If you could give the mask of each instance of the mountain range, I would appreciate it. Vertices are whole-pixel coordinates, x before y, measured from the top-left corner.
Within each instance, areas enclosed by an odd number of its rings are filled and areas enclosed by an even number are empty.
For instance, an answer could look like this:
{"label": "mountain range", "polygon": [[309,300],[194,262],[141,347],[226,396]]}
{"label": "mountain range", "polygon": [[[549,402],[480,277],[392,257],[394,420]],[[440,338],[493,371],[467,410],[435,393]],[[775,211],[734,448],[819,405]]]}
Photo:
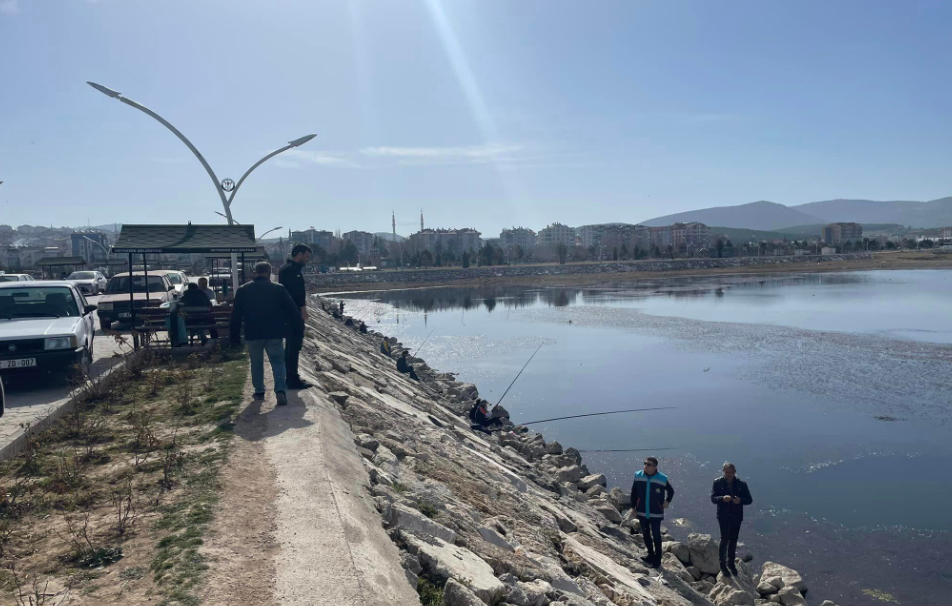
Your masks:
{"label": "mountain range", "polygon": [[952,225],[952,196],[927,202],[907,201],[882,201],[839,199],[789,206],[767,201],[761,201],[735,206],[713,207],[658,217],[642,223],[648,226],[661,226],[679,222],[700,222],[710,225],[726,226],[759,230],[780,231],[793,226],[836,222],[887,223],[923,228],[934,228]]}

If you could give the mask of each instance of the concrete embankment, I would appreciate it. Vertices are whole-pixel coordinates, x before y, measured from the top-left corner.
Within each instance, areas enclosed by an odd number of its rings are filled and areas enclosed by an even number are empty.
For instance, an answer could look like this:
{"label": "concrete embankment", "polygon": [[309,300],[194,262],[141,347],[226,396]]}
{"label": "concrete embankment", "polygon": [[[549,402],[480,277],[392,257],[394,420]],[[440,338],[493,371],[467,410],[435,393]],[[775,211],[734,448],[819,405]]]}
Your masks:
{"label": "concrete embankment", "polygon": [[[665,535],[663,568],[648,569],[638,557],[647,554],[627,494],[618,488],[607,490],[604,476],[586,467],[579,452],[519,427],[492,436],[473,431],[465,414],[478,392],[476,386],[455,381],[453,375],[432,370],[421,360],[412,360],[422,380],[418,383],[395,371],[394,360],[378,352],[383,335],[363,334],[320,311],[320,305],[313,311],[302,361],[320,385],[306,393],[326,411],[339,413],[354,444],[332,456],[339,466],[358,460],[364,477],[347,507],[375,509],[377,528],[365,528],[361,535],[376,534],[383,529],[397,548],[407,588],[419,589],[425,604],[546,606],[553,603],[580,606],[650,606],[804,604],[806,585],[798,573],[779,564],[737,560],[740,576],[728,579],[719,574],[717,544],[709,535],[694,534],[683,544]],[[283,458],[289,462],[297,456],[289,449]],[[367,518],[343,511],[341,517]],[[356,566],[358,576],[371,574]],[[403,349],[392,340],[396,352]]]}
{"label": "concrete embankment", "polygon": [[629,274],[661,274],[675,272],[700,272],[744,268],[761,269],[766,272],[777,271],[781,268],[799,267],[806,271],[818,265],[873,260],[873,254],[861,253],[857,254],[806,256],[740,257],[713,259],[706,258],[698,259],[648,260],[627,262],[577,263],[562,265],[522,265],[458,268],[439,268],[419,270],[376,272],[346,272],[308,276],[309,283],[319,292],[344,287],[366,288],[381,284],[410,286],[424,284],[463,282],[496,279],[528,279],[564,276],[603,276],[607,278]]}

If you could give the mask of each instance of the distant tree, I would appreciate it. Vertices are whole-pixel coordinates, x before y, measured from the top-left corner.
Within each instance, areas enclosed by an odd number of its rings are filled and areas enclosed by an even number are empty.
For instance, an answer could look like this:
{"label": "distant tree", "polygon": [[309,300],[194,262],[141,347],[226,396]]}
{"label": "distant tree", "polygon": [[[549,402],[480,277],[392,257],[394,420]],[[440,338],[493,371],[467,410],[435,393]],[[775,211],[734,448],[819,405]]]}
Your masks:
{"label": "distant tree", "polygon": [[666,251],[669,257],[670,257],[673,261],[674,257],[673,251],[674,251],[673,245],[669,244],[666,248]]}
{"label": "distant tree", "polygon": [[894,242],[890,240],[888,240],[885,245],[887,250],[893,250],[897,247],[896,246]]}
{"label": "distant tree", "polygon": [[515,250],[515,252],[517,260],[521,262],[525,256],[525,250],[520,246],[522,245],[516,245]]}
{"label": "distant tree", "polygon": [[853,247],[853,244],[849,241],[847,241],[842,244],[842,250],[844,253],[848,253],[852,251]]}
{"label": "distant tree", "polygon": [[434,262],[434,258],[432,253],[427,250],[423,250],[419,255],[418,265],[426,267],[432,266]]}
{"label": "distant tree", "polygon": [[627,260],[629,256],[629,251],[627,243],[623,242],[621,245],[620,250],[620,254],[621,258]]}
{"label": "distant tree", "polygon": [[659,246],[655,244],[652,249],[652,256],[656,258],[660,258],[661,256],[661,252]]}
{"label": "distant tree", "polygon": [[926,238],[928,239],[923,239],[920,243],[920,248],[931,249],[934,245],[934,241],[931,239]]}
{"label": "distant tree", "polygon": [[618,261],[619,256],[619,252],[617,247],[616,247],[614,248],[613,249],[613,261]]}
{"label": "distant tree", "polygon": [[721,259],[723,252],[725,245],[723,240],[719,238],[716,243],[717,257]]}
{"label": "distant tree", "polygon": [[357,265],[359,258],[359,253],[357,248],[353,242],[349,240],[347,240],[340,255],[341,260],[352,265]]}
{"label": "distant tree", "polygon": [[591,260],[595,260],[596,256],[596,252],[597,248],[594,244],[588,247],[588,252],[590,256]]}
{"label": "distant tree", "polygon": [[466,251],[462,253],[462,267],[465,268],[469,268],[470,266],[470,256],[471,258],[470,252]]}
{"label": "distant tree", "polygon": [[480,250],[479,255],[479,264],[485,266],[491,266],[495,258],[495,253],[494,248],[490,242],[486,242]]}
{"label": "distant tree", "polygon": [[558,260],[560,265],[565,265],[566,259],[568,252],[568,248],[566,244],[560,241],[555,247]]}

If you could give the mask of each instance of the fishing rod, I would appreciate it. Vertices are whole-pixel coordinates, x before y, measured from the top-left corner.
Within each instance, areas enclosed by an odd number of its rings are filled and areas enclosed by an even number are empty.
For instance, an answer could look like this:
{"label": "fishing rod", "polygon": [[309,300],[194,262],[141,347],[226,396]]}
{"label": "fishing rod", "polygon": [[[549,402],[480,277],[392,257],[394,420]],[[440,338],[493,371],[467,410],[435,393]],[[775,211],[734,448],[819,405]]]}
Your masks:
{"label": "fishing rod", "polygon": [[543,341],[538,347],[519,372],[516,376],[512,382],[507,388],[495,406],[499,406],[499,405],[505,397],[511,388],[528,365],[544,344]]}
{"label": "fishing rod", "polygon": [[674,409],[678,407],[653,407],[651,408],[629,409],[624,410],[600,412],[596,413],[591,413],[546,419],[523,423],[519,425],[528,425],[541,423],[545,422],[571,419],[594,416],[624,413]]}
{"label": "fishing rod", "polygon": [[418,357],[420,351],[426,343],[435,330],[435,326],[427,336],[421,345],[417,348],[415,353],[411,354],[415,357]]}
{"label": "fishing rod", "polygon": [[677,450],[677,447],[669,447],[665,448],[650,448],[628,449],[580,449],[579,452],[596,453],[606,453],[629,452],[642,452],[646,451],[653,452],[660,451]]}

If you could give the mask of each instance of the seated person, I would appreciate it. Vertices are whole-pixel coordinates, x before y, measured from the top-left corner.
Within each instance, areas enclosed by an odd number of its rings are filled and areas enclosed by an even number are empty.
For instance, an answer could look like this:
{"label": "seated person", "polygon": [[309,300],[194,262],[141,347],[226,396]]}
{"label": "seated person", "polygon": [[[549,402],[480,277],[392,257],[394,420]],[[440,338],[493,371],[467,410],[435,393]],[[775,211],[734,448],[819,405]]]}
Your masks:
{"label": "seated person", "polygon": [[481,431],[485,433],[490,433],[492,429],[499,429],[503,424],[502,419],[494,417],[488,410],[488,402],[478,398],[469,413],[469,417],[472,423],[471,428]]}
{"label": "seated person", "polygon": [[[172,314],[177,314],[177,307],[206,307],[210,309],[212,307],[212,303],[207,294],[202,290],[198,284],[193,283],[189,283],[185,291],[177,303],[177,306],[173,306]],[[200,332],[201,341],[204,345],[207,341],[204,328]],[[211,338],[216,339],[219,337],[216,329],[210,328]]]}
{"label": "seated person", "polygon": [[389,357],[392,355],[391,345],[388,339],[384,338],[381,342],[380,348],[380,352],[385,355]]}
{"label": "seated person", "polygon": [[365,323],[362,320],[359,324],[359,332],[362,334],[367,334],[368,330]]}
{"label": "seated person", "polygon": [[416,374],[412,366],[408,362],[408,353],[405,349],[398,360],[397,365],[397,370],[402,373],[409,374],[410,378],[419,382],[419,378]]}

